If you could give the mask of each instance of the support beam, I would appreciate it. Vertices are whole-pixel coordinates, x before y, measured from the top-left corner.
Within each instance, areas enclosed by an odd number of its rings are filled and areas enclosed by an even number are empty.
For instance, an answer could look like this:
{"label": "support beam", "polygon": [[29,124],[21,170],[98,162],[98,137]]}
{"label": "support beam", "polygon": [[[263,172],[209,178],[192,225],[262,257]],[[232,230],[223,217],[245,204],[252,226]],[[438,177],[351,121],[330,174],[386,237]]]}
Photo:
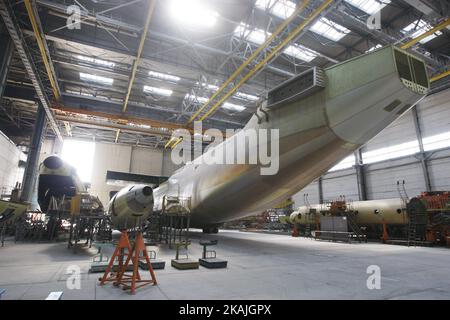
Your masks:
{"label": "support beam", "polygon": [[33,133],[29,148],[26,167],[25,170],[22,185],[21,201],[31,203],[33,191],[35,186],[37,175],[39,157],[41,149],[42,142],[46,125],[46,114],[44,108],[39,104]]}
{"label": "support beam", "polygon": [[[143,50],[149,27],[153,14],[156,3],[156,0],[150,0],[149,7],[147,12],[145,24],[142,32],[140,41],[136,57],[134,60],[128,84],[127,92],[124,100],[124,104],[122,110],[124,114],[126,111],[128,106],[128,102],[130,98],[132,89],[136,75],[137,69],[140,63],[141,57]],[[115,141],[117,144],[119,137],[120,133],[120,129],[116,133]]]}
{"label": "support beam", "polygon": [[0,43],[2,43],[2,49],[0,53],[0,104],[4,93],[6,86],[7,77],[14,49],[14,45],[8,34],[2,34],[0,37]]}
{"label": "support beam", "polygon": [[31,81],[41,104],[44,109],[51,127],[57,137],[63,142],[63,138],[61,133],[50,108],[50,103],[45,91],[37,69],[28,48],[21,30],[15,17],[14,12],[7,0],[0,0],[0,15],[1,15],[12,40]]}
{"label": "support beam", "polygon": [[434,82],[439,80],[450,75],[450,70],[447,71],[442,73],[435,76],[431,78],[430,77],[430,82]]}
{"label": "support beam", "polygon": [[361,148],[354,153],[355,157],[355,167],[357,180],[358,190],[359,200],[362,201],[368,200],[367,195],[367,191],[365,173],[363,160],[362,155]]}
{"label": "support beam", "polygon": [[421,128],[419,121],[417,109],[417,106],[414,106],[411,110],[413,118],[415,130],[419,146],[419,154],[416,155],[416,158],[420,161],[422,169],[426,191],[428,192],[432,191],[431,182],[429,171],[427,158],[428,158],[423,146],[423,140]]}
{"label": "support beam", "polygon": [[403,49],[405,49],[409,48],[423,39],[435,33],[436,32],[441,30],[445,28],[450,25],[450,19],[447,19],[442,22],[428,31],[417,37],[413,39],[412,39],[400,47]]}
{"label": "support beam", "polygon": [[319,204],[323,204],[324,202],[323,185],[323,179],[321,176],[318,180],[318,190],[319,200]]}

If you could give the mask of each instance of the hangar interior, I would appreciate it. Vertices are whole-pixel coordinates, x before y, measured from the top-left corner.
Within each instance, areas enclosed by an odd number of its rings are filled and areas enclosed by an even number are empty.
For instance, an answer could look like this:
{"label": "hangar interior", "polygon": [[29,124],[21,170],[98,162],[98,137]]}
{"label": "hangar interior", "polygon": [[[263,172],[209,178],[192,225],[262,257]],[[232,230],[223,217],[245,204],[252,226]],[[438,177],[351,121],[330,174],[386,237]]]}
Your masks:
{"label": "hangar interior", "polygon": [[[223,1],[139,0],[128,1],[0,0],[0,196],[1,202],[0,295],[7,299],[272,299],[437,299],[450,297],[450,283],[444,272],[449,260],[450,239],[450,4],[446,1],[418,0],[227,0]],[[398,117],[366,143],[291,194],[279,205],[267,207],[258,214],[237,219],[209,230],[192,228],[190,212],[180,204],[183,199],[163,198],[163,209],[172,206],[176,212],[158,220],[160,235],[153,235],[152,217],[145,221],[144,241],[154,262],[169,262],[162,271],[154,267],[159,286],[138,288],[134,296],[108,285],[98,286],[99,274],[91,271],[100,256],[103,273],[119,239],[107,222],[110,200],[120,199],[121,193],[129,184],[149,184],[154,190],[183,166],[173,163],[171,155],[180,141],[171,136],[178,129],[192,129],[195,121],[201,121],[203,129],[240,130],[257,115],[276,88],[311,71],[317,72],[382,52],[392,45],[424,62],[430,86],[416,105],[398,111]],[[54,155],[76,173],[86,190],[87,198],[63,192],[64,186],[56,183],[43,211],[38,183]],[[368,265],[379,265],[383,273],[383,290],[368,290],[366,283]],[[358,221],[366,213],[357,206],[367,201],[379,201],[367,210],[379,220],[370,227]],[[81,273],[81,289],[67,286],[74,264]],[[196,259],[201,258],[210,263],[228,262],[227,268],[210,269]],[[17,218],[8,203],[28,204]],[[394,198],[400,203],[385,212],[378,206]],[[404,218],[402,222],[389,223],[391,209]],[[88,202],[90,212],[102,212],[93,218],[82,215]],[[137,248],[139,229],[134,224],[133,249]],[[175,260],[181,260],[188,271],[179,271]],[[332,222],[332,229],[323,229],[327,218]],[[144,186],[136,196],[148,195]],[[208,260],[207,253],[214,253],[214,260]],[[377,119],[366,119],[368,127]],[[336,227],[345,220],[344,230]],[[109,238],[99,236],[110,231]],[[60,218],[67,210],[68,218]],[[353,78],[350,72],[342,77]]]}

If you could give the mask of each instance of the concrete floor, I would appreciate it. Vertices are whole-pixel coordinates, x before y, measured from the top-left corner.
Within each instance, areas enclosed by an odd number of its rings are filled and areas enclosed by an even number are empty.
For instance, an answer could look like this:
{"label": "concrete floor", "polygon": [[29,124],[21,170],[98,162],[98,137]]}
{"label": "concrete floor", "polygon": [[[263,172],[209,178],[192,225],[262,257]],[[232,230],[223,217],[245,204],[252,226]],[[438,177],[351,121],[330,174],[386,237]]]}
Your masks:
{"label": "concrete floor", "polygon": [[[95,249],[83,249],[77,255],[66,249],[66,243],[20,243],[6,242],[4,247],[0,249],[0,288],[7,289],[2,299],[44,299],[52,291],[64,291],[63,299],[450,299],[450,250],[445,248],[405,247],[373,243],[365,244],[350,244],[323,242],[281,235],[221,231],[218,235],[204,235],[199,232],[193,232],[190,256],[195,259],[201,256],[201,247],[198,243],[199,238],[218,238],[220,243],[217,247],[218,257],[228,260],[228,268],[217,270],[204,269],[179,271],[170,267],[170,261],[174,256],[174,251],[164,247],[158,248],[158,258],[166,260],[166,269],[155,271],[159,285],[143,287],[133,296],[109,284],[102,287],[97,285],[98,274],[87,273]],[[66,269],[73,264],[81,267],[81,289],[70,290],[66,288]],[[369,290],[366,285],[368,276],[366,272],[368,265],[378,265],[381,269],[381,290]]]}

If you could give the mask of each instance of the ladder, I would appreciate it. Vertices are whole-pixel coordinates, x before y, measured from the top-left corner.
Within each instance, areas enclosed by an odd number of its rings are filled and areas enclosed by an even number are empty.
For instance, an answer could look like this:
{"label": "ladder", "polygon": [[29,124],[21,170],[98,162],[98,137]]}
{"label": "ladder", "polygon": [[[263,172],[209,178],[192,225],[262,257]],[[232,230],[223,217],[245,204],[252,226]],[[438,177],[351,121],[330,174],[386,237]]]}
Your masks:
{"label": "ladder", "polygon": [[354,232],[357,237],[358,241],[361,242],[366,236],[356,222],[356,218],[353,212],[354,211],[344,211],[344,215],[346,216],[348,225],[353,232]]}
{"label": "ladder", "polygon": [[411,246],[416,246],[417,234],[417,212],[414,210],[410,210],[409,215],[409,220],[407,232],[407,243],[408,247]]}

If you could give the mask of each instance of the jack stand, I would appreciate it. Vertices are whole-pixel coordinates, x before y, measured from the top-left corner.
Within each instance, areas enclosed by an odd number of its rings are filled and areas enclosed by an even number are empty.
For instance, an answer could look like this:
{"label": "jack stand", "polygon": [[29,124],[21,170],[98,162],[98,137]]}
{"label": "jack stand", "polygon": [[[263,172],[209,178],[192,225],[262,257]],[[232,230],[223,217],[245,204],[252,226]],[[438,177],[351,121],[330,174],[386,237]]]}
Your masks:
{"label": "jack stand", "polygon": [[[126,231],[123,231],[115,250],[111,258],[107,268],[102,278],[98,278],[101,286],[107,282],[113,282],[114,287],[122,285],[124,290],[130,289],[130,294],[135,294],[135,290],[148,284],[158,285],[157,284],[156,278],[151,265],[148,253],[145,246],[141,231],[137,233],[135,241],[134,248],[132,248]],[[145,259],[152,280],[142,280],[138,268],[140,259]],[[117,272],[112,272],[113,264],[117,256],[119,264],[118,267]],[[126,274],[126,271],[130,262],[132,262],[133,270],[131,275]],[[123,258],[126,257],[125,263],[123,265]],[[137,282],[141,285],[136,286]],[[128,253],[124,253],[126,249]],[[140,258],[141,252],[143,256]]]}
{"label": "jack stand", "polygon": [[204,246],[203,247],[203,252],[202,257],[203,258],[199,259],[199,264],[207,268],[226,268],[227,266],[227,262],[226,260],[218,259],[216,255],[216,251],[214,250],[208,250],[207,247],[217,245],[218,241],[219,240],[213,240],[209,241],[200,241],[200,245]]}

